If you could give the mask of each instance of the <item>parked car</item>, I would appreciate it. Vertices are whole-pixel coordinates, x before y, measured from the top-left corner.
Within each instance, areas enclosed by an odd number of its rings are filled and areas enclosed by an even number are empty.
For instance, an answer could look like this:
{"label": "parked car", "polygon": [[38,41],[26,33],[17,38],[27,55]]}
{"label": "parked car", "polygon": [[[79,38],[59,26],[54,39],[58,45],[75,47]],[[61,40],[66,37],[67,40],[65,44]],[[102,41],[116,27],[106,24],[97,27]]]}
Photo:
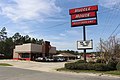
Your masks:
{"label": "parked car", "polygon": [[49,58],[45,57],[45,61],[52,62],[55,60],[53,58]]}
{"label": "parked car", "polygon": [[54,59],[46,57],[42,58],[43,57],[39,57],[35,59],[36,61],[45,62],[53,62],[54,60]]}
{"label": "parked car", "polygon": [[43,61],[43,58],[41,57],[39,57],[34,60],[36,61]]}
{"label": "parked car", "polygon": [[45,57],[44,56],[43,61],[49,62],[52,62],[54,60],[52,58]]}
{"label": "parked car", "polygon": [[49,58],[47,57],[41,58],[43,57],[39,57],[35,59],[35,61],[42,62],[59,62],[68,61],[64,58],[57,57],[53,58]]}
{"label": "parked car", "polygon": [[59,62],[68,61],[64,58],[57,57],[55,58],[54,59],[55,62]]}

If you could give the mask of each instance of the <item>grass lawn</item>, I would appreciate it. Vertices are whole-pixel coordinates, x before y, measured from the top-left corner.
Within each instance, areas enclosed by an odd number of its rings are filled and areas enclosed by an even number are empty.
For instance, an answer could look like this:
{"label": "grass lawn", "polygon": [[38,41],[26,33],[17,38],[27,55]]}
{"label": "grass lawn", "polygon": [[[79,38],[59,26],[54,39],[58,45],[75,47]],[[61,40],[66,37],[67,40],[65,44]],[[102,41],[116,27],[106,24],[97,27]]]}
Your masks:
{"label": "grass lawn", "polygon": [[101,71],[89,70],[71,70],[63,68],[59,68],[59,69],[56,70],[59,71],[65,71],[69,72],[82,73],[82,72],[85,73],[96,73],[107,74],[120,76],[120,71],[115,70],[117,71]]}
{"label": "grass lawn", "polygon": [[119,75],[120,77],[120,71],[108,71],[104,73],[114,75]]}
{"label": "grass lawn", "polygon": [[4,63],[0,63],[0,66],[13,66],[10,64]]}

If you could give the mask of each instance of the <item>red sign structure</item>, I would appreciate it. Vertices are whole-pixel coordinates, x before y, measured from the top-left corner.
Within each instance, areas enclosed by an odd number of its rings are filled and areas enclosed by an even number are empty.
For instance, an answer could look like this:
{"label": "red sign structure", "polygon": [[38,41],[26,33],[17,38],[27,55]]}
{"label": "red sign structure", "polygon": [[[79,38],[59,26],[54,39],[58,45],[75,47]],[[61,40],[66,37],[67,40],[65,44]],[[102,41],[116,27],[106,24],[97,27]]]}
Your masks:
{"label": "red sign structure", "polygon": [[[86,26],[91,25],[96,25],[97,23],[97,16],[98,6],[96,5],[94,6],[90,6],[79,8],[71,9],[70,8],[69,13],[71,16],[71,26],[73,27],[80,26],[84,26],[88,25]],[[88,18],[95,18],[91,20],[88,19]],[[79,20],[82,19],[86,19],[87,18],[87,20]],[[78,20],[76,21],[73,20]]]}
{"label": "red sign structure", "polygon": [[71,15],[71,19],[74,20],[87,18],[91,18],[96,17],[96,12],[85,12],[87,13],[83,13],[75,14]]}
{"label": "red sign structure", "polygon": [[95,19],[91,20],[84,20],[80,21],[72,22],[72,27],[80,26],[87,25],[85,26],[90,25],[96,25],[97,24],[97,20]]}
{"label": "red sign structure", "polygon": [[70,9],[69,11],[70,15],[78,13],[89,12],[94,11],[98,11],[98,6],[96,5],[94,6],[89,6],[80,8]]}
{"label": "red sign structure", "polygon": [[[78,8],[71,9],[70,8],[69,13],[71,16],[71,25],[72,27],[83,26],[83,41],[86,41],[86,31],[85,26],[92,25],[96,25],[97,23],[97,16],[98,6],[96,5],[94,6],[90,6]],[[85,48],[84,51],[84,59],[86,62],[86,49],[88,48]],[[88,19],[88,18],[92,18],[93,19]]]}

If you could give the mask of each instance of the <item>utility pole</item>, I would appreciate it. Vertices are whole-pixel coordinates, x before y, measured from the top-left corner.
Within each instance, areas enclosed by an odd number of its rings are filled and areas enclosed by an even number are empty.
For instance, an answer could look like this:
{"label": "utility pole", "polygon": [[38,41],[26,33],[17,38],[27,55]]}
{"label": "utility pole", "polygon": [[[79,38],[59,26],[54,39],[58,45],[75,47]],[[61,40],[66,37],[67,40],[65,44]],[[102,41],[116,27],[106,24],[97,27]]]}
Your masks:
{"label": "utility pole", "polygon": [[100,53],[102,57],[103,59],[104,57],[104,56],[102,52],[102,39],[100,37]]}

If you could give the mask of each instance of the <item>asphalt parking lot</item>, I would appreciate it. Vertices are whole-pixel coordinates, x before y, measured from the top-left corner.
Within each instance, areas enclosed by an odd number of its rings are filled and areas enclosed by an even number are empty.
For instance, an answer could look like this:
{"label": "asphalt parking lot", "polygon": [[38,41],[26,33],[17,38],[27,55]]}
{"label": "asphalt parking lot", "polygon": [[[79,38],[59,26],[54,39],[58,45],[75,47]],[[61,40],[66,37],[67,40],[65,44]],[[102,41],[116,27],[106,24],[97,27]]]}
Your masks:
{"label": "asphalt parking lot", "polygon": [[55,69],[64,67],[64,64],[67,62],[39,62],[27,61],[13,60],[0,60],[0,63],[6,63],[11,64],[14,66],[12,67],[18,68],[27,69],[40,71],[51,72],[57,71]]}
{"label": "asphalt parking lot", "polygon": [[28,61],[12,60],[0,60],[0,63],[6,63],[14,65],[10,67],[0,67],[0,80],[39,80],[37,79],[42,80],[120,80],[120,77],[115,77],[107,75],[103,75],[101,76],[98,74],[82,73],[78,73],[62,72],[57,72],[55,69],[64,67],[64,64],[67,62],[38,62]]}
{"label": "asphalt parking lot", "polygon": [[66,74],[57,73],[47,72],[40,71],[30,70],[29,70],[17,68],[11,67],[0,67],[0,80],[120,80],[120,78],[113,77],[103,76],[95,76],[81,75]]}

